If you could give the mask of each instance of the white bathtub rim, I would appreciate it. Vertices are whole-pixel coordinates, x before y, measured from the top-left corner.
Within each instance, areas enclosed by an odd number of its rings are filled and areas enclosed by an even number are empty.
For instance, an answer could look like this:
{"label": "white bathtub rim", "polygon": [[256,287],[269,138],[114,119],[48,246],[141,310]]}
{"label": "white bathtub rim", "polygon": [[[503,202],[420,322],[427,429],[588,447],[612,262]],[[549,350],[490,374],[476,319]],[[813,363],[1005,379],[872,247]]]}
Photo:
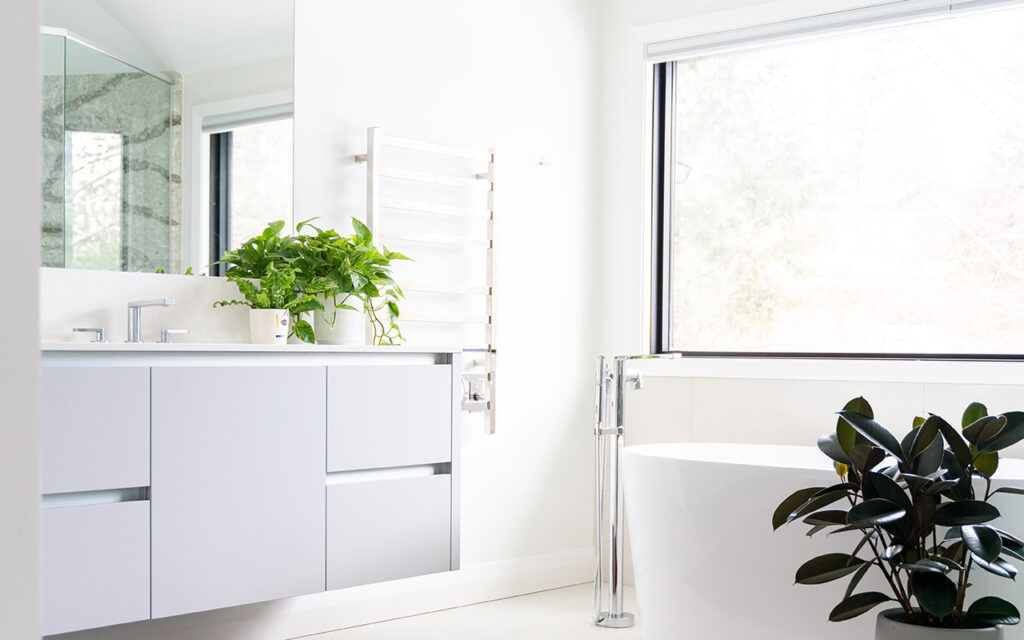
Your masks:
{"label": "white bathtub rim", "polygon": [[[658,458],[693,463],[725,464],[743,466],[835,472],[831,461],[816,447],[810,446],[708,442],[676,442],[670,443],[631,445],[624,448],[624,455],[651,458]],[[1024,460],[1011,458],[1001,458],[998,470],[992,480],[1024,480]]]}

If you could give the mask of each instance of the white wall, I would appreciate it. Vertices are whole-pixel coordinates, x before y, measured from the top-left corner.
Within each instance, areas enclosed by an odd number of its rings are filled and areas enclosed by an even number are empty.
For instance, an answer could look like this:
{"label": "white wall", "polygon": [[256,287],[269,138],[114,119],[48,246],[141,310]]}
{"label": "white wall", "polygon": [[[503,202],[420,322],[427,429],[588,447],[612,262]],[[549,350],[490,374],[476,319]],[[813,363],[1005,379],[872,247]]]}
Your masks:
{"label": "white wall", "polygon": [[41,89],[39,27],[39,6],[36,0],[1,0],[0,5],[0,77],[5,85],[0,107],[0,174],[3,178],[3,199],[0,204],[5,231],[0,236],[0,272],[4,273],[5,292],[0,319],[0,501],[4,511],[0,524],[0,637],[13,640],[38,639],[38,567],[39,454],[38,403],[38,267],[40,255],[41,196],[40,185],[41,150],[40,141]]}
{"label": "white wall", "polygon": [[43,23],[46,26],[66,29],[89,42],[97,45],[105,51],[125,61],[150,71],[162,72],[170,70],[170,65],[137,36],[131,32],[108,12],[93,0],[45,0],[43,7]]}
{"label": "white wall", "polygon": [[595,285],[597,201],[594,194],[597,149],[596,102],[598,98],[596,68],[598,4],[589,0],[531,0],[483,3],[471,0],[367,2],[359,0],[323,2],[299,0],[296,18],[296,218],[322,216],[339,228],[346,229],[349,216],[365,216],[365,166],[354,164],[352,156],[365,152],[367,126],[380,126],[389,134],[456,146],[497,149],[499,219],[499,433],[484,437],[476,427],[464,430],[463,559],[467,565],[591,546],[590,466]]}

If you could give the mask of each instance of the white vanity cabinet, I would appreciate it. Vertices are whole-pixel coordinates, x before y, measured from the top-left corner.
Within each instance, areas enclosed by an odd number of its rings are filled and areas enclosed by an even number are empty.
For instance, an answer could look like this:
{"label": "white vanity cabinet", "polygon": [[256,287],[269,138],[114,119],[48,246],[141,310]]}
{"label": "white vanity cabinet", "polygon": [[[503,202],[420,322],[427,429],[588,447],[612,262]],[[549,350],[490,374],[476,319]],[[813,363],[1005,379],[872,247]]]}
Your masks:
{"label": "white vanity cabinet", "polygon": [[148,366],[103,367],[44,367],[41,380],[41,424],[43,509],[40,522],[41,540],[42,631],[49,634],[146,619],[150,617],[150,581],[149,566],[150,504],[146,497],[149,484],[150,427],[149,422],[150,395]]}
{"label": "white vanity cabinet", "polygon": [[86,343],[44,346],[42,569],[44,634],[53,634],[279,599],[459,568],[459,353],[408,348],[223,345],[96,345]]}
{"label": "white vanity cabinet", "polygon": [[324,589],[325,565],[324,459],[325,455],[325,367],[305,367],[208,366],[202,367],[153,367],[152,432],[152,605],[154,618],[313,593]]}

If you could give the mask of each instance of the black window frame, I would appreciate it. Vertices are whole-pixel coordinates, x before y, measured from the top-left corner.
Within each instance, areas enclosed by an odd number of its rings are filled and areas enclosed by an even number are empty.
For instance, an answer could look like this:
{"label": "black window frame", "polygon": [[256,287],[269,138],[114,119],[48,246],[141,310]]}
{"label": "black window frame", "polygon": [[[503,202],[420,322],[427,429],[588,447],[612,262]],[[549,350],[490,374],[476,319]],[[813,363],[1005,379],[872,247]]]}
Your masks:
{"label": "black window frame", "polygon": [[231,179],[233,132],[229,130],[210,134],[209,240],[210,276],[224,276],[227,265],[217,263],[228,249],[231,237]]}
{"label": "black window frame", "polygon": [[879,352],[783,352],[683,350],[672,348],[672,246],[675,193],[675,167],[676,61],[667,61],[653,64],[652,109],[651,210],[650,353],[658,355],[672,354],[683,357],[702,358],[818,359],[841,360],[967,361],[1024,361],[1024,354]]}

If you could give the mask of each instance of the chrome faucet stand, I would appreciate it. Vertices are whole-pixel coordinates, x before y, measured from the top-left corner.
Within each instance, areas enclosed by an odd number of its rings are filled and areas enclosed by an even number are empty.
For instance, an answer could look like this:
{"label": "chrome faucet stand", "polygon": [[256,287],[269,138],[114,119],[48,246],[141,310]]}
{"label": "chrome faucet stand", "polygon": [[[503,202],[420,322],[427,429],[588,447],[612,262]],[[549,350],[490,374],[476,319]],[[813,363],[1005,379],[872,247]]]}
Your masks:
{"label": "chrome faucet stand", "polygon": [[[641,383],[639,374],[625,369],[626,358],[615,358],[612,365],[605,356],[599,356],[598,363],[596,420],[595,425],[595,471],[596,563],[592,614],[594,623],[599,626],[613,628],[626,628],[634,626],[634,615],[624,611],[622,562],[623,558],[623,493],[620,468],[624,441],[624,393],[628,385],[639,390]],[[607,581],[607,607],[603,605]],[[609,425],[609,418],[614,415],[614,424]]]}

